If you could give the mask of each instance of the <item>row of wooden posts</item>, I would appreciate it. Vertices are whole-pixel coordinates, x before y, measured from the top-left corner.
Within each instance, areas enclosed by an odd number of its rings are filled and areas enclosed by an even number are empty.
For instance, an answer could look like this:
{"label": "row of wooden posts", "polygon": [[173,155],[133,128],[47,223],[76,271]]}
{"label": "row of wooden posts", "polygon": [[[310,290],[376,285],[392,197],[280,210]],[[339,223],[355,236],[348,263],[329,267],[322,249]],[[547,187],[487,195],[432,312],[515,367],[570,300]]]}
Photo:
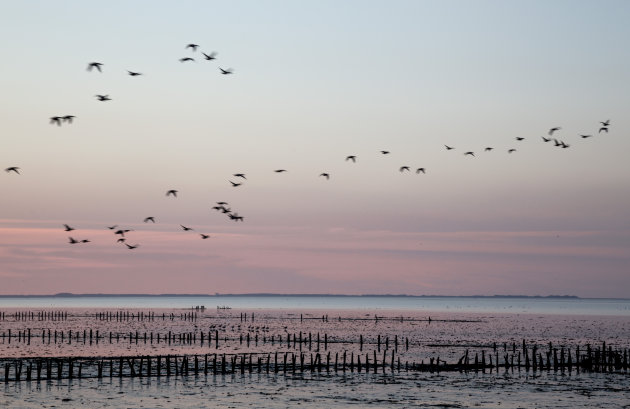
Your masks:
{"label": "row of wooden posts", "polygon": [[[68,330],[67,332],[47,329],[36,333],[29,328],[16,333],[9,330],[0,336],[0,340],[4,343],[11,343],[12,340],[30,345],[32,340],[40,338],[42,343],[66,343],[70,344],[74,341],[92,345],[108,339],[110,344],[115,342],[120,343],[122,334],[123,342],[128,341],[136,344],[140,342],[154,344],[166,343],[170,345],[175,342],[184,345],[192,345],[199,342],[201,347],[207,344],[210,348],[214,342],[215,348],[219,348],[220,342],[224,344],[237,340],[226,335],[219,337],[219,331],[198,332],[174,333],[170,331],[164,334],[150,332],[141,334],[137,331],[126,334],[108,332],[110,336],[106,336],[97,331],[90,330],[76,331]],[[329,343],[355,344],[357,341],[339,340],[331,339],[328,334],[312,333],[287,333],[283,340],[283,335],[260,336],[256,333],[252,334],[248,331],[245,335],[241,333],[238,339],[240,345],[245,344],[249,347],[253,342],[256,346],[261,342],[265,344],[269,343],[283,345],[301,350],[308,345],[309,352],[315,345],[317,352],[323,347],[327,351]],[[386,351],[392,347],[397,353],[399,346],[403,346],[403,342],[396,334],[391,341],[389,336],[377,335],[376,339],[366,342],[360,333],[358,342],[360,351],[363,351],[364,344],[374,344],[379,352],[383,347]],[[409,350],[409,339],[404,337],[404,349]]]}
{"label": "row of wooden posts", "polygon": [[22,381],[83,378],[183,376],[205,374],[265,373],[328,372],[352,372],[381,373],[407,371],[494,371],[514,369],[530,371],[563,371],[582,370],[600,372],[628,372],[627,350],[619,351],[604,348],[593,350],[589,345],[582,355],[578,347],[574,352],[575,362],[571,357],[571,351],[567,350],[567,360],[557,358],[557,350],[546,354],[547,360],[534,347],[531,351],[525,350],[524,364],[521,360],[521,350],[515,363],[515,354],[505,354],[501,363],[498,352],[487,354],[485,350],[475,354],[474,360],[470,359],[468,351],[455,363],[450,364],[438,358],[430,358],[429,362],[402,362],[394,350],[384,351],[379,355],[376,350],[362,354],[352,352],[320,353],[289,352],[225,354],[146,356],[127,357],[31,358],[3,359],[3,378],[5,383]]}

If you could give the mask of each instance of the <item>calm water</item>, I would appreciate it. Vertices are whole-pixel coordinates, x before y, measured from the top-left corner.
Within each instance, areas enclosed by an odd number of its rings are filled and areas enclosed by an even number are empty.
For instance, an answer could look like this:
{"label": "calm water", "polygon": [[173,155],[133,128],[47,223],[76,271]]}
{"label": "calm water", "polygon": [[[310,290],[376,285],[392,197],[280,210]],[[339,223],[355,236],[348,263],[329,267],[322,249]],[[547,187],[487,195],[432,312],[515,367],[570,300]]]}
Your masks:
{"label": "calm water", "polygon": [[13,298],[0,296],[0,308],[136,308],[140,309],[161,308],[188,308],[192,306],[203,305],[207,307],[226,306],[236,309],[283,309],[294,310],[303,309],[400,310],[447,312],[478,312],[587,315],[630,316],[630,299],[591,299],[557,298],[441,297],[354,296],[140,296],[32,297]]}

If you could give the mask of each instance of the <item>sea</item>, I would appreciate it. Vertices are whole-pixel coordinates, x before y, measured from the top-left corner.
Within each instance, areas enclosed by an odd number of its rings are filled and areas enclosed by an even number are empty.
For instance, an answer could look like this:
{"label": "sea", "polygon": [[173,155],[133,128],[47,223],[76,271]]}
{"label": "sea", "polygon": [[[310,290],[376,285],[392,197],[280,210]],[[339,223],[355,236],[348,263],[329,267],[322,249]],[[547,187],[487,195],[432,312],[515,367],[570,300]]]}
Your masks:
{"label": "sea", "polygon": [[[0,408],[218,408],[342,408],[348,407],[407,408],[630,408],[630,373],[626,370],[602,371],[504,369],[484,371],[405,371],[404,362],[421,363],[437,358],[450,364],[458,361],[465,353],[501,357],[522,346],[568,350],[605,347],[621,351],[630,351],[630,300],[563,297],[455,297],[291,295],[166,295],[90,296],[63,295],[57,296],[0,296],[0,359],[4,365],[18,358],[43,357],[109,357],[176,354],[183,355],[226,354],[264,357],[276,353],[292,353],[370,354],[395,349],[404,369],[373,372],[342,371],[272,372],[261,371],[162,377],[91,377],[63,379],[0,382]],[[154,342],[157,335],[189,333],[218,333],[221,343]],[[102,336],[99,342],[89,342],[80,337],[69,341],[36,336],[50,332],[81,334],[97,330]],[[278,341],[298,336],[311,342],[298,345]],[[63,312],[63,319],[43,319],[51,313]],[[325,337],[330,343],[325,347],[315,340]],[[27,342],[23,336],[27,331],[35,337]]]}

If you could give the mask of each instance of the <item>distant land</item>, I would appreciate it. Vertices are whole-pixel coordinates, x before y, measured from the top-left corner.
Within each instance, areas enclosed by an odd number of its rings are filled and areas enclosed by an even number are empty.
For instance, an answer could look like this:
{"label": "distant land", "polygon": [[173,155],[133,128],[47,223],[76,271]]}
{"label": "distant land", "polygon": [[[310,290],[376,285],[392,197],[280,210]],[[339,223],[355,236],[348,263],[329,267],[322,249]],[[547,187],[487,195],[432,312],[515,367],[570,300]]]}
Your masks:
{"label": "distant land", "polygon": [[444,295],[418,295],[396,294],[365,294],[359,295],[337,294],[292,294],[270,293],[254,293],[232,294],[227,293],[203,294],[174,294],[170,293],[158,294],[115,294],[93,293],[80,294],[68,293],[58,293],[56,294],[7,295],[0,295],[0,298],[24,298],[31,297],[54,298],[91,297],[392,297],[425,298],[514,298],[546,299],[578,299],[582,298],[574,295],[549,295],[545,296],[537,295],[532,296],[524,295],[478,295],[466,296]]}

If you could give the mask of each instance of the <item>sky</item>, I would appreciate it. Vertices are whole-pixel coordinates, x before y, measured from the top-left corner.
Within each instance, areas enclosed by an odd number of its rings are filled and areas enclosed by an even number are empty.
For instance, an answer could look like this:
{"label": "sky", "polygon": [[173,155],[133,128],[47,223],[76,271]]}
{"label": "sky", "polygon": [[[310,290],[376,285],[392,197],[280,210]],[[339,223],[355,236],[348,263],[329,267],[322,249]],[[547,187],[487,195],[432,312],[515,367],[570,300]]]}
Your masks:
{"label": "sky", "polygon": [[[0,173],[0,294],[109,293],[299,293],[457,295],[575,295],[585,297],[626,297],[630,282],[630,147],[627,109],[630,105],[630,51],[624,42],[630,37],[630,3],[626,1],[127,1],[0,1],[0,168],[19,167],[19,172]],[[245,219],[237,223],[211,208],[222,201]],[[129,250],[107,226],[129,229],[125,242],[139,247]],[[541,139],[558,126],[551,137],[570,145],[565,150]],[[49,117],[75,115],[73,123],[51,124]],[[85,69],[90,62],[103,62],[102,73]],[[202,53],[217,52],[216,60],[206,61]],[[69,238],[88,239],[89,243],[69,244]],[[112,101],[97,101],[96,94],[108,94]],[[165,196],[169,189],[177,189],[178,198]],[[219,68],[234,70],[232,75],[222,75]],[[197,52],[185,47],[191,43],[200,45]],[[608,119],[608,132],[598,132]],[[144,75],[129,77],[127,69]],[[66,233],[63,223],[76,229]],[[155,216],[156,224],[142,221]],[[344,159],[355,154],[356,163]]]}

